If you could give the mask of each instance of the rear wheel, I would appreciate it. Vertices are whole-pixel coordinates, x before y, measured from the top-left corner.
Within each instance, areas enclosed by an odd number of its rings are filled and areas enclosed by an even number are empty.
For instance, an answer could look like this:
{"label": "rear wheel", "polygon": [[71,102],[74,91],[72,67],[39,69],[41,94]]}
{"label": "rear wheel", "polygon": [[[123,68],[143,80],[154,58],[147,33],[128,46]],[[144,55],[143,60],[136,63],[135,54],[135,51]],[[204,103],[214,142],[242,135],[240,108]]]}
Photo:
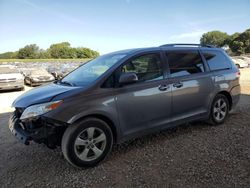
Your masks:
{"label": "rear wheel", "polygon": [[224,122],[228,115],[229,111],[229,104],[228,100],[226,96],[221,94],[218,94],[214,99],[214,100],[211,107],[210,114],[210,119],[209,119],[211,124],[215,125],[222,124]]}
{"label": "rear wheel", "polygon": [[67,128],[63,136],[62,141],[62,151],[64,155],[68,162],[75,166],[80,167],[91,167],[96,165],[103,160],[104,160],[111,150],[113,143],[113,137],[112,132],[107,123],[99,119],[95,118],[89,118],[77,124]]}

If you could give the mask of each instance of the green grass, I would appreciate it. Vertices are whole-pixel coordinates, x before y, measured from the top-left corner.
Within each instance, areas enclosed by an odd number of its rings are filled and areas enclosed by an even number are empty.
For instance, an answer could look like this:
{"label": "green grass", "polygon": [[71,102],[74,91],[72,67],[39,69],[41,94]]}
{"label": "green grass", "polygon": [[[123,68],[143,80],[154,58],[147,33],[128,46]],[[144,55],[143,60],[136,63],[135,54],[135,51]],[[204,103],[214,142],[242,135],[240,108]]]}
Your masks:
{"label": "green grass", "polygon": [[63,62],[61,63],[66,62],[85,62],[91,59],[89,58],[85,58],[83,59],[0,59],[0,63],[7,62]]}

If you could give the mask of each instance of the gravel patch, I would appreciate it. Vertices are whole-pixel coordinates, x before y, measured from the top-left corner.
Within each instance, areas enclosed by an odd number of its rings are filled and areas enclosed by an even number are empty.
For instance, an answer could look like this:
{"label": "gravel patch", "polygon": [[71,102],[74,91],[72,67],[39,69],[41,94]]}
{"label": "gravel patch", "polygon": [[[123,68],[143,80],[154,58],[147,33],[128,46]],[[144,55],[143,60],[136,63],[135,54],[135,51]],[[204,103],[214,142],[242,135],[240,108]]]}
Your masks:
{"label": "gravel patch", "polygon": [[225,124],[213,127],[201,122],[193,123],[159,133],[146,136],[119,145],[115,145],[111,154],[105,161],[96,167],[82,170],[72,167],[65,161],[59,148],[55,150],[51,150],[42,145],[32,144],[29,146],[22,145],[12,136],[7,127],[7,123],[10,113],[1,114],[0,117],[0,183],[1,187],[90,187],[199,187],[248,187],[250,183],[250,108],[250,95],[243,95],[237,109],[231,113]]}

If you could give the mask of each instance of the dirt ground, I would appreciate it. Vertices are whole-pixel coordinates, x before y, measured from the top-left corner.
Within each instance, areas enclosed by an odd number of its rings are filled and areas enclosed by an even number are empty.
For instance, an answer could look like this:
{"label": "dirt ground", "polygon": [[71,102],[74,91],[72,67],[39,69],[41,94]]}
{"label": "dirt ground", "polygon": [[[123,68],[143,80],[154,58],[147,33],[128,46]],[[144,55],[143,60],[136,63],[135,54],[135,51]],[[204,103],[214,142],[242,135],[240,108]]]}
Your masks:
{"label": "dirt ground", "polygon": [[167,130],[158,134],[154,134],[130,141],[123,144],[114,146],[113,151],[106,161],[96,167],[84,170],[80,170],[71,166],[65,161],[59,148],[55,150],[51,150],[42,145],[32,144],[26,147],[13,137],[8,129],[8,119],[11,111],[10,104],[21,92],[16,92],[0,93],[0,106],[1,104],[0,120],[0,187],[7,187],[90,187],[179,187],[249,187],[250,183],[250,69],[241,70],[243,80],[241,80],[242,90],[242,95],[239,103],[237,107],[230,115],[228,119],[223,125],[217,126],[210,126],[202,122],[198,122],[187,125],[181,126],[175,129]]}

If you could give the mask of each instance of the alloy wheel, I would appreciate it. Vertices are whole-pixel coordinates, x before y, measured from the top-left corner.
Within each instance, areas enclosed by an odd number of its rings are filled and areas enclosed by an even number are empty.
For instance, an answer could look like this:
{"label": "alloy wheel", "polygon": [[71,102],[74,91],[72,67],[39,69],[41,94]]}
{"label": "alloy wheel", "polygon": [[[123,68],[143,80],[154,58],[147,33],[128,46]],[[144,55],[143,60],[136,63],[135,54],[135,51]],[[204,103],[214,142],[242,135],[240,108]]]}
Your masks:
{"label": "alloy wheel", "polygon": [[219,98],[215,103],[213,109],[213,114],[216,121],[221,121],[226,117],[227,111],[227,105],[226,101],[223,98]]}
{"label": "alloy wheel", "polygon": [[76,138],[74,145],[74,149],[77,156],[79,158],[84,161],[91,161],[96,159],[102,155],[105,149],[107,140],[105,133],[100,129],[96,127],[91,127],[84,129]]}

